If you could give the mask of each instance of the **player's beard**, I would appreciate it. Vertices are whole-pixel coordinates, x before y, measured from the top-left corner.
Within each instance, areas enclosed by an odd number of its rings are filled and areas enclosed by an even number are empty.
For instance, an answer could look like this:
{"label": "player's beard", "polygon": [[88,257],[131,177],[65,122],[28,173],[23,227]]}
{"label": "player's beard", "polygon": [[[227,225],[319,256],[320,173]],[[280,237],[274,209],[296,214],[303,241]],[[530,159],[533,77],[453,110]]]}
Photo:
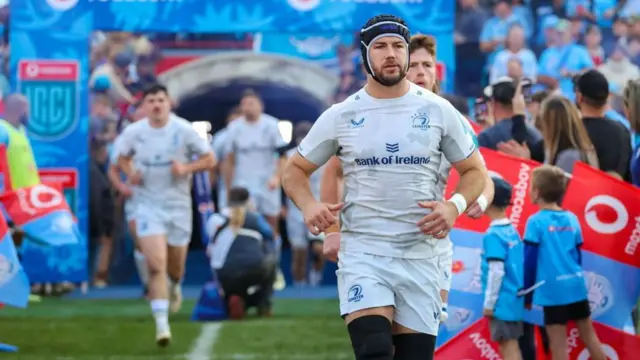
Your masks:
{"label": "player's beard", "polygon": [[396,85],[402,81],[406,76],[407,71],[405,67],[399,66],[398,68],[399,70],[397,75],[393,75],[387,76],[383,75],[383,68],[380,69],[380,71],[374,71],[375,78],[379,81],[378,82],[384,86],[390,87]]}

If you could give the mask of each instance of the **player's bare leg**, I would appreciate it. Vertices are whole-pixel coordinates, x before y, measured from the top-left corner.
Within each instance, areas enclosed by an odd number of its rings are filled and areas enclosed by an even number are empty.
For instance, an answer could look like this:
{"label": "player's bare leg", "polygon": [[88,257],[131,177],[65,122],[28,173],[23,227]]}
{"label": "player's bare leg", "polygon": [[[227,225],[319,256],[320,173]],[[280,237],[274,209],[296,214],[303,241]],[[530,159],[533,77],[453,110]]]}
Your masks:
{"label": "player's bare leg", "polygon": [[292,275],[294,282],[296,286],[300,285],[304,285],[306,282],[306,274],[308,253],[307,248],[294,247],[293,244],[291,248],[292,252]]}
{"label": "player's bare leg", "polygon": [[351,340],[356,360],[365,360],[369,359],[382,360],[394,360],[394,351],[392,333],[392,323],[394,315],[394,306],[379,307],[366,309],[353,312],[345,316],[345,320]]}
{"label": "player's bare leg", "polygon": [[188,245],[184,246],[168,246],[167,268],[167,272],[169,277],[169,283],[170,309],[172,313],[178,312],[181,308],[182,300],[181,282],[184,275],[186,261],[188,250]]}
{"label": "player's bare leg", "polygon": [[156,324],[156,342],[161,346],[167,346],[171,339],[171,335],[168,318],[169,304],[167,277],[167,243],[166,236],[162,235],[154,235],[141,238],[139,242],[141,250],[145,257],[147,262],[149,273],[149,280],[148,284],[150,304]]}
{"label": "player's bare leg", "polygon": [[323,242],[318,240],[311,241],[311,250],[313,258],[310,271],[309,278],[309,284],[312,286],[318,286],[322,281],[322,277],[324,266],[325,260],[323,254]]}
{"label": "player's bare leg", "polygon": [[264,215],[267,221],[273,231],[274,236],[276,251],[276,278],[274,286],[274,290],[282,290],[286,286],[286,282],[284,276],[280,267],[280,257],[281,253],[282,241],[279,231],[279,217],[276,215]]}
{"label": "player's bare leg", "polygon": [[148,292],[149,272],[145,257],[140,246],[140,242],[137,235],[137,231],[135,219],[133,219],[128,222],[128,227],[129,233],[134,243],[134,261],[138,275],[143,286],[144,291],[144,296],[148,299]]}

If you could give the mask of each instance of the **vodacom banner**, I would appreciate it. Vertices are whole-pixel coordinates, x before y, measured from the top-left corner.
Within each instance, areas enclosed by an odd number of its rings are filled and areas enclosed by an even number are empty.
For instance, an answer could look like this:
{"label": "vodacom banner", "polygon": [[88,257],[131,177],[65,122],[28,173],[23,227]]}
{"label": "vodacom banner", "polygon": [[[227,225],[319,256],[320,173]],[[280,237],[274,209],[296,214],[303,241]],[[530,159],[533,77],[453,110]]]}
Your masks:
{"label": "vodacom banner", "polygon": [[[435,359],[442,360],[460,359],[465,360],[502,360],[497,343],[491,342],[487,318],[478,321],[437,349]],[[594,326],[608,360],[618,360],[637,359],[640,352],[640,338],[596,322]],[[569,360],[590,360],[591,357],[583,342],[579,339],[578,332],[574,325],[570,324],[568,330],[567,349],[569,353]],[[547,357],[539,353],[538,360],[547,360]]]}
{"label": "vodacom banner", "polygon": [[[482,147],[481,152],[486,162],[487,167],[491,176],[502,178],[512,185],[514,190],[512,201],[513,205],[507,210],[507,214],[512,222],[517,228],[521,234],[524,234],[524,230],[527,218],[538,210],[536,206],[531,203],[529,196],[529,187],[531,172],[541,164],[534,161],[520,159],[496,152]],[[488,228],[490,221],[488,217],[484,215],[480,220],[475,220],[464,215],[457,220],[455,227],[460,229],[483,232]],[[450,177],[447,183],[446,196],[448,198],[455,192],[459,179],[458,171],[452,170]]]}

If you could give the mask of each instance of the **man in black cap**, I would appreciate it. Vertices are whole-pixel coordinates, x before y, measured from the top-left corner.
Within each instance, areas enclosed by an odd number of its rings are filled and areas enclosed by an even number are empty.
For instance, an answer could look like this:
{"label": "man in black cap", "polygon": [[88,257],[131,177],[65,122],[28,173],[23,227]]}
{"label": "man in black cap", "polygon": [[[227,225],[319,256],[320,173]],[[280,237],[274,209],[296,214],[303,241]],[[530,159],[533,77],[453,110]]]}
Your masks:
{"label": "man in black cap", "polygon": [[[438,281],[440,272],[436,254],[436,242],[447,237],[456,218],[478,199],[485,187],[487,174],[478,151],[475,136],[465,120],[447,100],[408,81],[410,31],[403,20],[393,15],[380,15],[369,20],[360,32],[362,58],[368,77],[366,86],[343,102],[334,105],[322,114],[298,147],[298,152],[289,158],[281,181],[289,198],[302,210],[307,228],[314,234],[340,231],[338,286],[341,314],[346,321],[356,360],[433,360],[436,337],[440,321],[441,301]],[[344,171],[345,189],[344,204],[323,204],[315,198],[310,187],[310,175],[336,154]],[[451,162],[461,176],[455,195],[442,202],[442,192],[437,185],[440,163],[445,159]],[[336,229],[337,213],[340,209],[340,230]]]}
{"label": "man in black cap", "polygon": [[609,83],[603,74],[596,70],[591,69],[573,78],[576,97],[576,103],[582,113],[583,121],[591,141],[595,147],[599,162],[599,169],[630,182],[630,176],[629,163],[632,151],[629,131],[620,123],[606,118],[605,114],[608,109],[607,105],[609,94]]}

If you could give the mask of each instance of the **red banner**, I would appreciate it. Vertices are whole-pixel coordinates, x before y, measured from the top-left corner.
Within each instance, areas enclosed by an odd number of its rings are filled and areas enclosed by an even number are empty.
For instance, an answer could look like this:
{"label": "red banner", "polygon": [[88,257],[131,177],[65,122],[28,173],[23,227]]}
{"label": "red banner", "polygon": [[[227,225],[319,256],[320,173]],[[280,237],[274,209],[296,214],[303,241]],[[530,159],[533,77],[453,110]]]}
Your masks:
{"label": "red banner", "polygon": [[7,150],[4,145],[0,145],[0,195],[4,191],[8,191],[12,188],[11,184],[11,180],[9,174],[8,165]]}
{"label": "red banner", "polygon": [[584,241],[583,249],[614,260],[636,267],[640,267],[640,254],[638,250],[640,243],[640,190],[624,182],[579,162],[575,167],[563,203],[564,208],[576,214],[580,220],[582,228]]}
{"label": "red banner", "polygon": [[0,196],[0,200],[4,206],[7,212],[16,225],[21,226],[26,223],[49,214],[57,210],[64,210],[71,213],[69,207],[63,194],[61,184],[40,184],[26,188],[19,189],[15,191],[5,193]]}
{"label": "red banner", "polygon": [[[487,168],[491,176],[503,178],[513,186],[512,206],[508,208],[507,215],[516,228],[517,228],[522,236],[524,233],[527,218],[538,210],[537,206],[531,203],[529,194],[529,190],[531,171],[541,165],[535,161],[520,159],[488,149],[482,148],[481,153],[485,159]],[[475,220],[465,216],[461,216],[456,222],[455,227],[460,229],[480,232],[484,232],[488,227],[490,222],[489,218],[485,215],[481,219]],[[453,195],[457,186],[459,179],[457,172],[452,169],[445,193],[447,199]]]}
{"label": "red banner", "polygon": [[[637,359],[640,352],[640,338],[635,336],[599,323],[594,322],[594,326],[599,339],[602,344],[603,350],[608,360],[616,360]],[[591,359],[590,355],[586,347],[580,339],[578,335],[578,329],[573,325],[569,325],[567,342],[569,353],[569,360],[587,360]]]}
{"label": "red banner", "polygon": [[461,332],[436,350],[435,355],[435,360],[450,360],[454,359],[475,360],[502,360],[498,349],[498,345],[490,340],[490,335],[487,318],[482,318]]}

